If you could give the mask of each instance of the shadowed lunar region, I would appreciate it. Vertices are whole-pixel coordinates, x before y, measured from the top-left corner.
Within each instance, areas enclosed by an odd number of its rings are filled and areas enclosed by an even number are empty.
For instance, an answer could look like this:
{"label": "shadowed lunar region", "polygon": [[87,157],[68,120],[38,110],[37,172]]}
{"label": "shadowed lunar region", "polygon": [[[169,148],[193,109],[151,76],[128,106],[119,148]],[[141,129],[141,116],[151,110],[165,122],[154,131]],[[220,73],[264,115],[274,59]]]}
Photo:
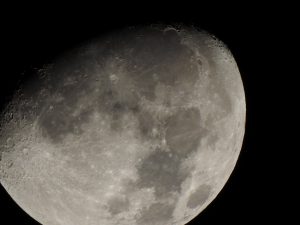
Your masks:
{"label": "shadowed lunar region", "polygon": [[218,194],[228,179],[236,163],[242,144],[245,126],[245,99],[242,81],[236,62],[230,52],[223,43],[210,34],[192,27],[183,27],[177,28],[162,25],[124,28],[91,40],[64,54],[51,63],[38,70],[36,76],[22,85],[1,115],[0,146],[0,182],[19,206],[40,223],[48,225],[182,225],[187,223],[199,214]]}

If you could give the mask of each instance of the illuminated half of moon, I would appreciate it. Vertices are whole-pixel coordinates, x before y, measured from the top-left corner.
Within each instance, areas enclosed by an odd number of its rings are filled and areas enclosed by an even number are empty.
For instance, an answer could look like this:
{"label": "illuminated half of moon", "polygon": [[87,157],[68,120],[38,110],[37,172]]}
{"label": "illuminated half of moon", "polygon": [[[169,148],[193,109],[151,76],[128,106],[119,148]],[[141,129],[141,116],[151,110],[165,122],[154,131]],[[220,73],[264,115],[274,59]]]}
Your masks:
{"label": "illuminated half of moon", "polygon": [[242,144],[245,126],[245,99],[242,81],[237,65],[232,55],[223,43],[207,33],[188,27],[149,26],[122,29],[90,41],[63,55],[51,64],[39,69],[35,77],[25,82],[1,115],[0,146],[0,180],[2,185],[16,202],[31,216],[42,224],[50,225],[183,225],[199,214],[218,194],[228,179],[235,166]]}

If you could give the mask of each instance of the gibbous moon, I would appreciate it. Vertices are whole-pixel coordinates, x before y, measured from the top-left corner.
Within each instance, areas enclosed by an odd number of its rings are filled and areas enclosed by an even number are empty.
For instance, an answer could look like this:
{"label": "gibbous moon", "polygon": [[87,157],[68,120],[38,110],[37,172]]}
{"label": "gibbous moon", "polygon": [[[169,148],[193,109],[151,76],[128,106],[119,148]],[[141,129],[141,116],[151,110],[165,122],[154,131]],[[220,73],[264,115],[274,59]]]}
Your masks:
{"label": "gibbous moon", "polygon": [[242,144],[244,134],[246,109],[243,85],[237,65],[231,53],[223,43],[210,34],[191,27],[176,28],[168,26],[159,26],[132,27],[115,31],[89,41],[62,55],[50,64],[38,70],[36,76],[23,84],[1,115],[0,146],[0,182],[20,207],[40,223],[48,225],[184,225],[198,215],[218,194],[228,179],[235,166]]}

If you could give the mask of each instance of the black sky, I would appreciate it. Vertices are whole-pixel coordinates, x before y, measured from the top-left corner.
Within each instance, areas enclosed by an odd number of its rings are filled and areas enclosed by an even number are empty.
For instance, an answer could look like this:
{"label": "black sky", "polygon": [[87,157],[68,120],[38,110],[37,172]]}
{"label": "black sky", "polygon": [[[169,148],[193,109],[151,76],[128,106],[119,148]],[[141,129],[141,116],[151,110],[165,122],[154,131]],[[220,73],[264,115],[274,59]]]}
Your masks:
{"label": "black sky", "polygon": [[[272,169],[278,156],[279,142],[274,143],[276,137],[270,134],[280,127],[283,121],[278,120],[278,111],[273,110],[273,106],[282,99],[273,96],[282,77],[276,72],[277,64],[280,64],[280,56],[275,60],[271,60],[280,48],[280,34],[282,29],[288,29],[285,22],[281,19],[286,12],[282,9],[280,14],[273,10],[272,5],[265,6],[257,5],[230,6],[226,8],[215,3],[217,9],[202,5],[201,2],[190,4],[181,2],[180,4],[173,3],[164,5],[151,3],[127,4],[120,5],[116,2],[109,6],[103,5],[79,7],[75,10],[68,6],[59,6],[48,5],[2,8],[4,12],[1,16],[1,51],[0,104],[1,110],[17,87],[19,78],[30,76],[34,69],[50,61],[62,52],[85,40],[107,31],[130,25],[156,23],[183,23],[197,26],[214,34],[226,44],[234,55],[241,73],[246,94],[247,114],[247,122],[244,143],[238,163],[227,184],[215,200],[196,218],[188,225],[229,224],[257,224],[273,222],[282,217],[282,207],[280,203],[283,197],[273,181],[281,178],[280,169],[276,170]],[[0,224],[21,224],[32,225],[38,224],[17,206],[0,185]]]}

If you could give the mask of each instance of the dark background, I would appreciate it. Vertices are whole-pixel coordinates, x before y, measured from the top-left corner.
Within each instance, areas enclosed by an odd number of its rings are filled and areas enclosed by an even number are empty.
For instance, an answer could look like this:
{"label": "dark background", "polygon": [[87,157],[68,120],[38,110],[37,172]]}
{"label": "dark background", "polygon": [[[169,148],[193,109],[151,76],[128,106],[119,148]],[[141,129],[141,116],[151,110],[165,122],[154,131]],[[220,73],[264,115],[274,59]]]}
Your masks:
{"label": "dark background", "polygon": [[[91,6],[80,6],[75,10],[69,6],[51,5],[2,7],[1,27],[0,110],[6,104],[17,87],[19,80],[30,76],[33,70],[50,61],[62,52],[91,37],[123,26],[154,23],[180,23],[197,26],[214,34],[226,44],[233,54],[239,67],[245,88],[247,108],[247,120],[245,137],[243,147],[236,167],[225,187],[214,201],[196,218],[188,225],[225,224],[255,224],[277,222],[284,217],[284,224],[288,224],[289,216],[285,217],[284,213],[285,205],[281,202],[287,197],[280,184],[288,179],[278,165],[284,161],[285,154],[279,154],[278,150],[283,148],[279,140],[278,132],[284,122],[279,117],[281,107],[273,107],[279,104],[288,104],[284,98],[277,93],[285,88],[285,81],[289,76],[281,73],[280,68],[284,55],[279,54],[284,40],[280,38],[283,30],[289,36],[288,23],[283,19],[288,12],[284,7],[271,5],[266,6],[258,5],[229,6],[225,7],[217,4],[205,7],[202,3],[158,4],[142,2],[139,4],[123,5],[116,2],[111,5]],[[20,224],[31,225],[38,224],[20,208],[13,201],[4,189],[0,185],[0,224]]]}

